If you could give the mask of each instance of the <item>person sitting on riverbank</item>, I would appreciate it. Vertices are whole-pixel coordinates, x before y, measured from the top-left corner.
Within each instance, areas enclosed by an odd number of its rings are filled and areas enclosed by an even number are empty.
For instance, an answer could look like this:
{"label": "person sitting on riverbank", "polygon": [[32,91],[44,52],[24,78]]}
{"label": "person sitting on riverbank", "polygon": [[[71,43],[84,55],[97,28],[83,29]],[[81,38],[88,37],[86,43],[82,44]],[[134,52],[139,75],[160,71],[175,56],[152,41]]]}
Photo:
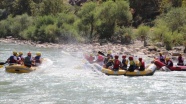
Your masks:
{"label": "person sitting on riverbank", "polygon": [[120,67],[124,70],[127,70],[128,62],[128,60],[127,60],[125,55],[123,55],[122,58],[122,67]]}
{"label": "person sitting on riverbank", "polygon": [[165,63],[168,68],[174,67],[173,66],[173,61],[168,57],[166,57],[166,63]]}
{"label": "person sitting on riverbank", "polygon": [[129,66],[128,71],[133,72],[136,68],[136,64],[133,59],[133,57],[129,57]]}
{"label": "person sitting on riverbank", "polygon": [[19,54],[17,58],[18,60],[18,64],[23,64],[24,61],[23,52],[19,52]]}
{"label": "person sitting on riverbank", "polygon": [[113,71],[118,71],[120,67],[122,67],[121,61],[119,61],[119,57],[120,56],[116,55],[113,57],[115,58],[113,62]]}
{"label": "person sitting on riverbank", "polygon": [[33,61],[34,63],[34,61],[31,56],[31,55],[30,51],[28,54],[27,52],[27,57],[25,57],[24,61],[24,65],[28,67],[34,66]]}
{"label": "person sitting on riverbank", "polygon": [[139,58],[139,61],[137,66],[138,66],[139,71],[144,71],[145,69],[145,64],[143,60],[142,62],[142,58]]}
{"label": "person sitting on riverbank", "polygon": [[182,66],[184,65],[184,60],[181,53],[180,53],[178,57],[178,61],[177,65]]}
{"label": "person sitting on riverbank", "polygon": [[34,58],[35,66],[38,66],[42,63],[41,54],[40,52],[37,52],[35,57]]}
{"label": "person sitting on riverbank", "polygon": [[9,57],[6,62],[10,64],[14,64],[18,63],[17,54],[18,53],[14,51],[12,56]]}

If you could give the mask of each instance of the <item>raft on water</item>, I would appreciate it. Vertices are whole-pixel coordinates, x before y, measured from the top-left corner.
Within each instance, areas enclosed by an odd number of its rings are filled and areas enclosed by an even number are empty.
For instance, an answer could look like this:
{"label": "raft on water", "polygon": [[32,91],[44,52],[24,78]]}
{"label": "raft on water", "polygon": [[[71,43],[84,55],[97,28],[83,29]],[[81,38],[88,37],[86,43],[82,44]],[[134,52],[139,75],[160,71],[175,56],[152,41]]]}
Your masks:
{"label": "raft on water", "polygon": [[[168,68],[169,69],[172,71],[186,71],[186,66],[175,66]],[[154,63],[159,69],[163,67],[163,66],[167,66],[165,64],[158,60],[154,60]]]}
{"label": "raft on water", "polygon": [[[150,64],[144,71],[140,71],[136,70],[134,72],[126,71],[128,70],[119,69],[118,71],[114,71],[110,69],[105,68],[101,68],[101,70],[99,70],[107,75],[118,75],[133,76],[150,76],[154,74],[157,68],[157,66],[153,64]],[[100,69],[98,65],[96,63],[95,66]]]}
{"label": "raft on water", "polygon": [[17,64],[12,64],[14,65],[10,65],[5,67],[5,71],[11,73],[28,73],[33,71],[37,69],[37,67],[28,67],[23,65]]}

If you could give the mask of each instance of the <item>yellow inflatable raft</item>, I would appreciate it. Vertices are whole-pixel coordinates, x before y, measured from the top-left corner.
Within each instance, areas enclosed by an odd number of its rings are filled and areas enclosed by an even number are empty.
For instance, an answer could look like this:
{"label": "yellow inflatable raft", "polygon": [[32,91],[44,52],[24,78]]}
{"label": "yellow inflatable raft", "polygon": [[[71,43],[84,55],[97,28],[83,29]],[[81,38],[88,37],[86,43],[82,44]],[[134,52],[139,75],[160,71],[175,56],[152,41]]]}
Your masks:
{"label": "yellow inflatable raft", "polygon": [[[153,75],[157,68],[156,65],[152,64],[151,64],[148,66],[147,67],[144,71],[140,71],[136,70],[133,72],[132,72],[125,70],[119,69],[119,71],[114,71],[110,69],[104,68],[103,67],[100,71],[106,74],[107,75],[118,75],[133,76],[148,76]],[[99,68],[97,64],[96,66],[98,68]]]}
{"label": "yellow inflatable raft", "polygon": [[6,72],[13,73],[28,73],[33,71],[37,69],[36,67],[30,67],[30,68],[23,65],[17,64],[13,64],[15,65],[10,65],[5,67]]}
{"label": "yellow inflatable raft", "polygon": [[109,75],[123,75],[127,72],[125,70],[119,69],[118,71],[114,71],[110,69],[104,68],[103,67],[101,71],[106,74]]}
{"label": "yellow inflatable raft", "polygon": [[149,76],[154,74],[157,68],[157,66],[153,64],[151,64],[143,71],[135,70],[134,72],[126,71],[127,72],[123,75],[128,76]]}

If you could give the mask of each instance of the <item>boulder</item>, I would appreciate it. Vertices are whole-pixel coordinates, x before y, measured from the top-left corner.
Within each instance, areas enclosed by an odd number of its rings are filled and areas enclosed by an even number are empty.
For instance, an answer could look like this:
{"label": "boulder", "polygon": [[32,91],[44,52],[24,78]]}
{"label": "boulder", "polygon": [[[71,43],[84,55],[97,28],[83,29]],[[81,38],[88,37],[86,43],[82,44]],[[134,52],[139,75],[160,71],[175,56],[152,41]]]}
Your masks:
{"label": "boulder", "polygon": [[124,54],[129,55],[131,55],[131,52],[127,51],[125,52],[124,53]]}
{"label": "boulder", "polygon": [[173,50],[180,51],[181,51],[185,48],[181,47],[174,47]]}
{"label": "boulder", "polygon": [[174,60],[177,60],[177,57],[176,56],[172,56],[173,61]]}
{"label": "boulder", "polygon": [[155,46],[160,47],[164,47],[163,43],[161,42],[157,42],[155,45]]}
{"label": "boulder", "polygon": [[179,56],[180,53],[178,52],[172,52],[172,56]]}
{"label": "boulder", "polygon": [[162,54],[165,55],[169,55],[171,54],[167,51],[163,51]]}
{"label": "boulder", "polygon": [[157,47],[155,46],[148,46],[148,51],[157,51]]}
{"label": "boulder", "polygon": [[97,43],[94,43],[91,45],[95,46],[99,46],[101,44]]}
{"label": "boulder", "polygon": [[140,48],[135,48],[136,51],[140,51]]}

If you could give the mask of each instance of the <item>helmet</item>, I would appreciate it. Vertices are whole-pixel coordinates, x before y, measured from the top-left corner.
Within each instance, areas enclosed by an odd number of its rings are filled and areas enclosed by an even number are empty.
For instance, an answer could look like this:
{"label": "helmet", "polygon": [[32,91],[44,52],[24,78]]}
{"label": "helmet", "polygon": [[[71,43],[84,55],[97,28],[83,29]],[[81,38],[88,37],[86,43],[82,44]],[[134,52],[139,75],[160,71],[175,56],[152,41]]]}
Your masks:
{"label": "helmet", "polygon": [[160,55],[162,55],[162,52],[159,52]]}
{"label": "helmet", "polygon": [[39,52],[36,53],[37,56],[41,56],[41,53]]}
{"label": "helmet", "polygon": [[29,56],[31,56],[31,53],[29,52],[26,54]]}
{"label": "helmet", "polygon": [[93,56],[92,52],[90,55],[91,56]]}
{"label": "helmet", "polygon": [[130,55],[129,60],[133,60],[133,57],[131,56]]}
{"label": "helmet", "polygon": [[111,54],[111,51],[108,51],[108,54]]}
{"label": "helmet", "polygon": [[139,58],[139,61],[142,61],[142,58]]}
{"label": "helmet", "polygon": [[122,56],[122,58],[126,58],[126,56]]}
{"label": "helmet", "polygon": [[13,55],[16,55],[18,53],[14,51],[13,50]]}
{"label": "helmet", "polygon": [[170,58],[168,57],[166,57],[166,60],[170,60]]}
{"label": "helmet", "polygon": [[115,59],[118,59],[120,57],[117,55],[115,55]]}
{"label": "helmet", "polygon": [[19,55],[23,55],[23,52],[19,52]]}

